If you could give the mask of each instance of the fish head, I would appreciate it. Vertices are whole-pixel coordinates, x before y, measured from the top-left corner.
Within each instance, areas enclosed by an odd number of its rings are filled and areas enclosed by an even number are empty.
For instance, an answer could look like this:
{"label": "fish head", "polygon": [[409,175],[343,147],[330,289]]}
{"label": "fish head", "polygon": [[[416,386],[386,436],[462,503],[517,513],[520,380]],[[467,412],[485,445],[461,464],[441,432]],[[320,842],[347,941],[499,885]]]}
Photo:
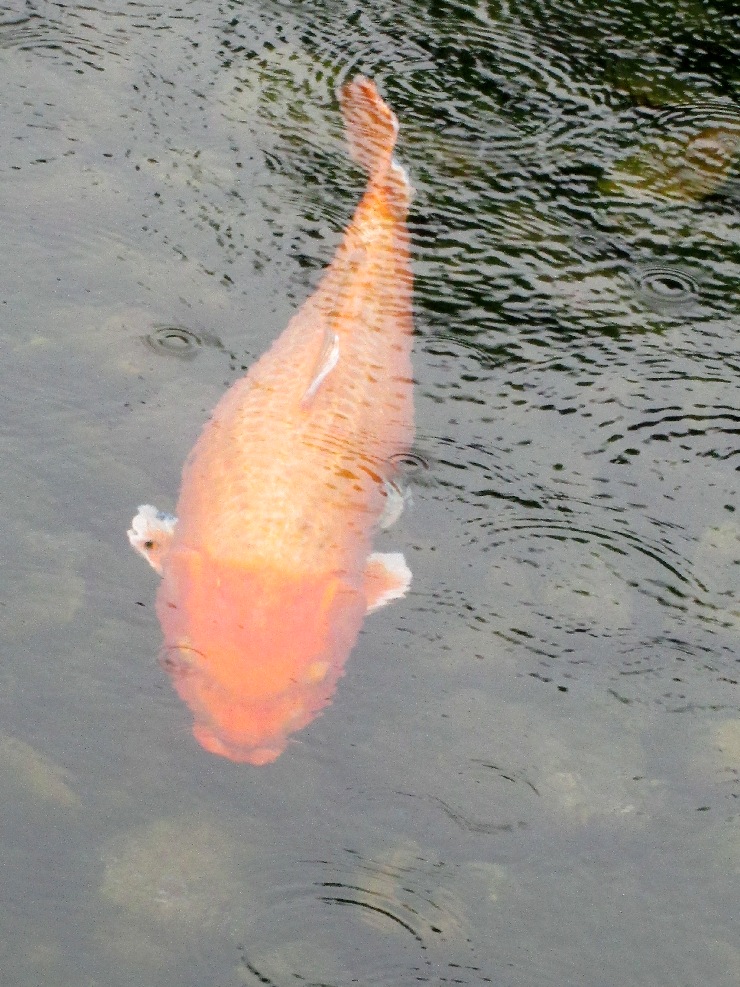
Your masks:
{"label": "fish head", "polygon": [[365,596],[340,573],[328,572],[299,576],[273,568],[249,566],[230,560],[214,559],[202,552],[175,549],[168,555],[157,599],[157,610],[164,636],[163,661],[178,692],[194,714],[193,735],[206,750],[237,761],[263,765],[276,759],[286,747],[290,735],[305,726],[330,702],[348,656],[356,640],[365,613]]}

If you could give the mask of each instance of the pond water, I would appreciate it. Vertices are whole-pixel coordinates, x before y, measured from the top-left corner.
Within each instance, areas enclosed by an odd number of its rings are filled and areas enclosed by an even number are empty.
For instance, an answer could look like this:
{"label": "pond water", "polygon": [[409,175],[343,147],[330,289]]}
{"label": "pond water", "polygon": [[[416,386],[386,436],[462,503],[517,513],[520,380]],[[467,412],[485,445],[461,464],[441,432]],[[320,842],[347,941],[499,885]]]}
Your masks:
{"label": "pond water", "polygon": [[[737,914],[740,901],[740,441],[740,17],[732,0],[570,0],[295,2],[68,3],[7,0],[0,9],[3,344],[0,383],[2,459],[0,737],[0,967],[6,987],[238,987],[242,985],[581,984],[740,984]],[[368,618],[332,705],[269,767],[234,764],[203,751],[190,736],[190,717],[157,662],[156,577],[128,546],[125,532],[139,502],[173,509],[183,460],[218,397],[277,336],[330,259],[363,185],[345,154],[335,89],[358,71],[373,76],[402,121],[399,153],[416,189],[411,219],[416,283],[416,446],[407,470],[414,504],[382,539],[381,550],[403,551],[415,577],[409,597]]]}

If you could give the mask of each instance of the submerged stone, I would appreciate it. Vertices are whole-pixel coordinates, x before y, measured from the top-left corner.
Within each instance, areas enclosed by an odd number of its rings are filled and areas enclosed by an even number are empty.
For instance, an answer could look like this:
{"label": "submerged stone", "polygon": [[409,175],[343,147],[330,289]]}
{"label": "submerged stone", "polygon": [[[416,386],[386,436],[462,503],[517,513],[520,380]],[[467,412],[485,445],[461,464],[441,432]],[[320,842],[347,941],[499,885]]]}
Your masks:
{"label": "submerged stone", "polygon": [[80,800],[70,784],[71,776],[66,770],[25,742],[13,736],[0,734],[0,782],[6,794],[11,785],[23,789],[24,793],[33,800],[63,807],[72,808],[79,806]]}
{"label": "submerged stone", "polygon": [[607,176],[602,180],[601,189],[608,194],[624,194],[636,197],[663,198],[678,200],[700,200],[711,194],[730,177],[731,172],[735,170],[740,156],[740,123],[728,122],[693,128],[677,127],[675,131],[655,134],[643,143],[636,152],[616,162]]}
{"label": "submerged stone", "polygon": [[132,830],[113,840],[103,853],[105,867],[100,893],[102,898],[124,910],[132,919],[162,928],[178,927],[182,930],[212,928],[237,913],[244,912],[245,880],[239,878],[239,869],[249,858],[250,852],[210,821],[197,817],[185,817],[180,819],[161,819]]}

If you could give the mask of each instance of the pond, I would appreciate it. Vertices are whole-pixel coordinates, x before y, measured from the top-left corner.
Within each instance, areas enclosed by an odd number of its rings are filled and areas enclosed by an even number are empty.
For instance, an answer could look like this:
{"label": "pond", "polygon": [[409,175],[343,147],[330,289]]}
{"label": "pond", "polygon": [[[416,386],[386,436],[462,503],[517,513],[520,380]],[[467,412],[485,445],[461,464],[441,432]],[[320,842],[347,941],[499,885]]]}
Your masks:
{"label": "pond", "polygon": [[[0,376],[3,511],[0,698],[1,966],[6,987],[251,987],[446,984],[659,985],[740,983],[740,521],[737,514],[740,459],[740,16],[731,0],[524,0],[313,2],[72,3],[8,0],[0,8],[3,355]],[[237,764],[203,750],[191,736],[191,718],[158,661],[161,634],[154,607],[157,577],[129,547],[125,534],[139,503],[174,510],[183,462],[218,399],[273,342],[321,278],[363,189],[363,177],[346,155],[336,89],[359,72],[372,77],[400,120],[398,155],[416,188],[410,218],[414,273],[416,442],[403,471],[411,502],[377,547],[403,553],[414,577],[408,596],[368,616],[332,703],[271,765]]]}

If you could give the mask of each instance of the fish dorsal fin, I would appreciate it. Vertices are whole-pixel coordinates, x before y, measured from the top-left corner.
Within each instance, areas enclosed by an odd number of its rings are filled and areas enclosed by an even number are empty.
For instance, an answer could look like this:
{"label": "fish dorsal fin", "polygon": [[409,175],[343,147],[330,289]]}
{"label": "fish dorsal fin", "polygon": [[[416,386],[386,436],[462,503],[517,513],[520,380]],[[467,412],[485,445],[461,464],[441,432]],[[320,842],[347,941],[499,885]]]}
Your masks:
{"label": "fish dorsal fin", "polygon": [[321,350],[318,357],[312,378],[302,400],[304,406],[311,402],[325,380],[338,364],[340,352],[338,335],[333,331],[326,328]]}

